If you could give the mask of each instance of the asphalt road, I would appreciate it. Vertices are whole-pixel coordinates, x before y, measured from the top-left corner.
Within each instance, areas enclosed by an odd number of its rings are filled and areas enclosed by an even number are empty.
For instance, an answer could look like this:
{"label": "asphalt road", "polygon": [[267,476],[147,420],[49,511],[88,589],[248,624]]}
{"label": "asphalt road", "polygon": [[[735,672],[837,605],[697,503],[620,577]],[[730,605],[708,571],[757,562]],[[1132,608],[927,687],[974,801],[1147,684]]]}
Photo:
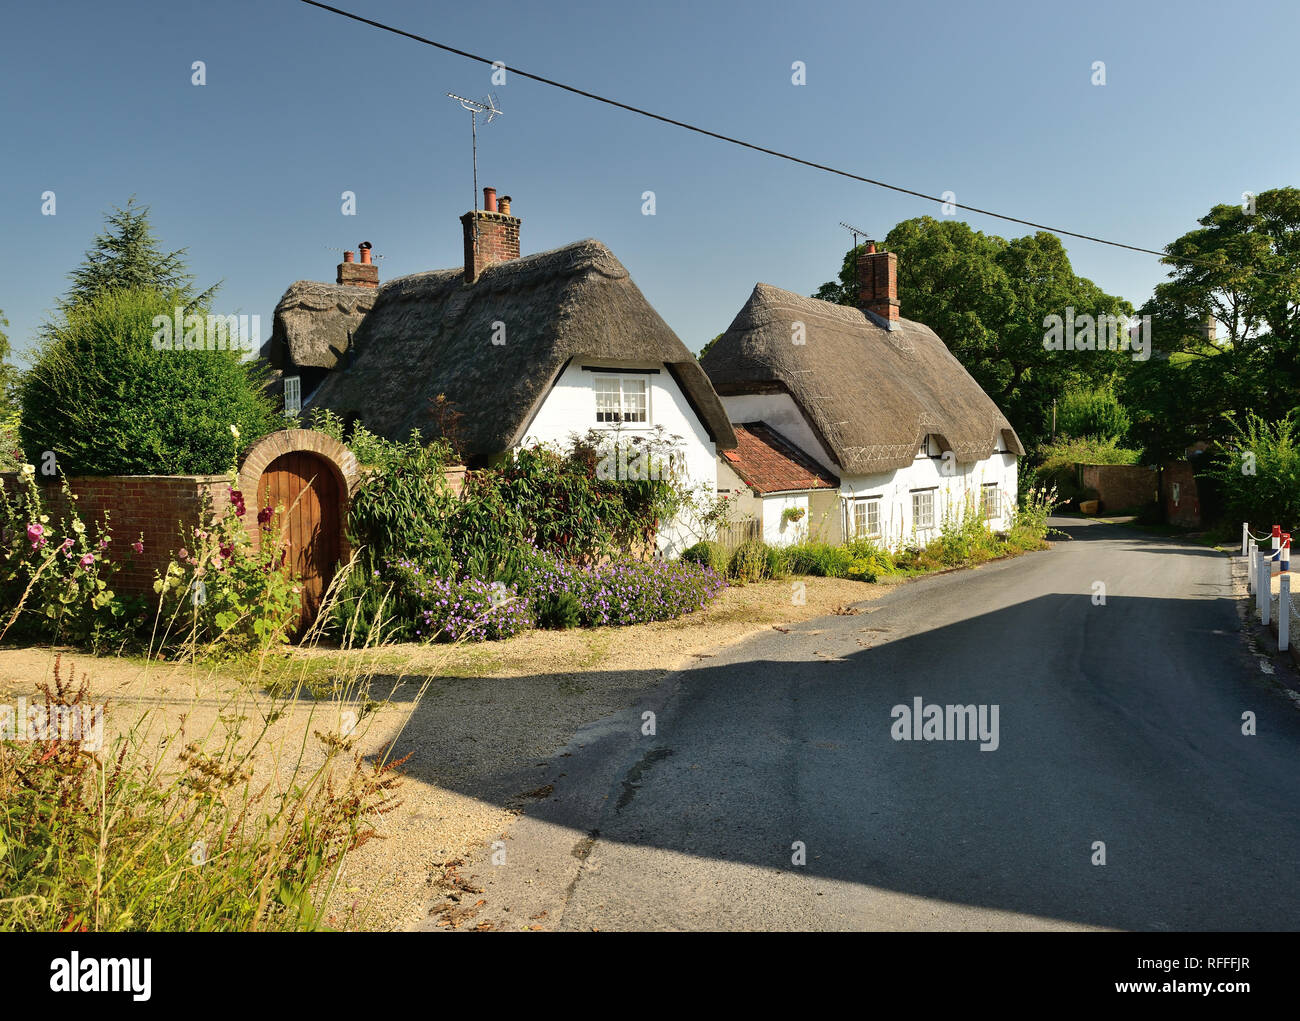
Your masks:
{"label": "asphalt road", "polygon": [[[1230,583],[1230,560],[1218,553],[1108,525],[1071,522],[1072,540],[1043,553],[904,585],[858,615],[830,617],[754,637],[671,677],[648,705],[591,726],[546,768],[555,794],[516,822],[497,848],[471,868],[487,902],[480,916],[508,929],[938,929],[1115,928],[1145,930],[1294,929],[1300,926],[1300,712],[1249,650]],[[920,704],[985,706],[988,726],[997,707],[997,745],[991,740],[896,740],[895,707]],[[656,712],[654,736],[642,735],[642,711]],[[1245,712],[1255,713],[1255,736],[1242,734]]]}

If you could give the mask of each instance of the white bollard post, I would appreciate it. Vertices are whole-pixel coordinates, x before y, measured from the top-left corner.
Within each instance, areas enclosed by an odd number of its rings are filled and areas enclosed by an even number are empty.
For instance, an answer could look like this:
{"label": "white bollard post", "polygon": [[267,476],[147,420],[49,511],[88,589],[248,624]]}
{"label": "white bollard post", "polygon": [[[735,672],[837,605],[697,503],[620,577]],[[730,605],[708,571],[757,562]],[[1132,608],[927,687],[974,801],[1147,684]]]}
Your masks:
{"label": "white bollard post", "polygon": [[1281,588],[1279,601],[1278,640],[1279,651],[1286,652],[1289,648],[1290,594],[1290,573],[1282,573],[1280,577]]}
{"label": "white bollard post", "polygon": [[1247,589],[1250,594],[1255,594],[1258,569],[1256,559],[1256,548],[1252,542],[1247,551],[1248,564],[1247,569]]}
{"label": "white bollard post", "polygon": [[1262,620],[1264,613],[1264,592],[1269,588],[1268,563],[1261,550],[1256,552],[1255,593],[1256,608]]}
{"label": "white bollard post", "polygon": [[1241,554],[1245,558],[1248,554],[1249,532],[1248,523],[1243,521],[1242,525]]}
{"label": "white bollard post", "polygon": [[1271,571],[1272,559],[1262,559],[1260,576],[1261,622],[1266,628],[1270,625],[1271,609]]}

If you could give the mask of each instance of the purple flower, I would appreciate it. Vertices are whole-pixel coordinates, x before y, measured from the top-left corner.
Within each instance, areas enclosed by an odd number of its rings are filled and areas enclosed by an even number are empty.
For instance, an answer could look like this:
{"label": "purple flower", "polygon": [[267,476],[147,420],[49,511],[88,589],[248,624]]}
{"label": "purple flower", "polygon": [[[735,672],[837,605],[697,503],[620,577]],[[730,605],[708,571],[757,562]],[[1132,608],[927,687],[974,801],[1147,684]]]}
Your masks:
{"label": "purple flower", "polygon": [[44,536],[44,526],[39,523],[32,523],[27,526],[26,530],[27,538],[31,543],[34,550],[45,544],[46,540]]}

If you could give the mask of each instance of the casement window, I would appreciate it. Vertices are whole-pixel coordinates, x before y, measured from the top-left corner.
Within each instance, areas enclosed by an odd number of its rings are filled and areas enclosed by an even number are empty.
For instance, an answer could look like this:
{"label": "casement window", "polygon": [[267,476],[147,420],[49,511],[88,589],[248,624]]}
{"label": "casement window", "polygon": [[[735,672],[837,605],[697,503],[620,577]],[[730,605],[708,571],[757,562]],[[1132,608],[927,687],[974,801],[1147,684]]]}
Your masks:
{"label": "casement window", "polygon": [[981,486],[981,507],[983,516],[986,520],[999,517],[1000,506],[998,483],[986,483]]}
{"label": "casement window", "polygon": [[911,492],[912,502],[912,514],[913,528],[917,530],[933,528],[935,519],[935,492],[932,488],[927,490],[915,490]]}
{"label": "casement window", "polygon": [[602,424],[624,423],[649,424],[647,382],[643,379],[609,376],[599,376],[594,381],[596,404],[596,422]]}
{"label": "casement window", "polygon": [[852,514],[852,531],[853,537],[879,538],[882,534],[881,529],[881,499],[876,497],[854,499],[851,506]]}
{"label": "casement window", "polygon": [[284,412],[287,417],[297,416],[301,410],[301,376],[290,376],[284,378]]}

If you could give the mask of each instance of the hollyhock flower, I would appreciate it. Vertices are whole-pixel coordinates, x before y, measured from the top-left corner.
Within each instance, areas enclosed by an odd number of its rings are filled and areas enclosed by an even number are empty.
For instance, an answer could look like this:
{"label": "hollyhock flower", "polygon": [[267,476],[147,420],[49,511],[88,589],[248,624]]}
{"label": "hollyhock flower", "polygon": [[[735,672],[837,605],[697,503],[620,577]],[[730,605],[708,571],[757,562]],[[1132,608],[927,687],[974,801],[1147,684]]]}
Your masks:
{"label": "hollyhock flower", "polygon": [[31,543],[34,550],[45,544],[46,540],[44,537],[44,526],[38,523],[30,523],[26,529],[27,538]]}
{"label": "hollyhock flower", "polygon": [[179,560],[184,561],[188,561],[189,557],[189,554],[186,548],[181,547],[177,552],[177,556]]}
{"label": "hollyhock flower", "polygon": [[132,543],[132,548],[137,555],[142,554],[144,550],[143,542],[139,540]]}
{"label": "hollyhock flower", "polygon": [[79,566],[86,569],[92,566],[95,562],[95,558],[93,554],[87,553],[79,560]]}
{"label": "hollyhock flower", "polygon": [[22,471],[24,475],[33,476],[36,470],[34,465],[24,463],[22,466]]}
{"label": "hollyhock flower", "polygon": [[272,518],[274,513],[273,509],[270,506],[262,508],[258,513],[257,518],[257,523],[265,529]]}
{"label": "hollyhock flower", "polygon": [[231,424],[229,427],[233,437],[237,440],[240,438],[240,431],[235,424]]}

